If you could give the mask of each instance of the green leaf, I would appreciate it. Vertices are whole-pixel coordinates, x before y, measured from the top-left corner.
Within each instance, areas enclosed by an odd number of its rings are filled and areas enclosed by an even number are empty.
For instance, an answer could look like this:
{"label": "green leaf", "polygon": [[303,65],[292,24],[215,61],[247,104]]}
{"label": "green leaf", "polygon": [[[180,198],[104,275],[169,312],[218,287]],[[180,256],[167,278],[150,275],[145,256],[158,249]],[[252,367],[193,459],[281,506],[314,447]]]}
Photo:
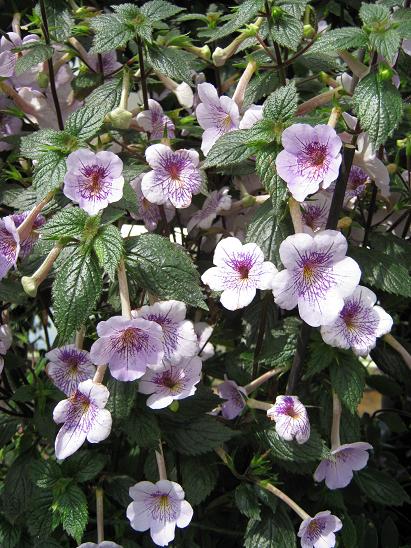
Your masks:
{"label": "green leaf", "polygon": [[253,151],[248,143],[249,135],[249,130],[236,130],[225,134],[220,137],[211,148],[203,165],[204,168],[217,167],[238,164],[250,157]]}
{"label": "green leaf", "polygon": [[36,65],[45,61],[53,56],[54,50],[51,46],[45,45],[47,44],[37,41],[33,42],[33,46],[29,49],[25,50],[24,54],[17,59],[15,67],[15,72],[17,76],[22,74],[30,69]]}
{"label": "green leaf", "polygon": [[310,356],[307,363],[307,370],[305,374],[306,378],[309,378],[317,374],[327,368],[331,366],[336,359],[336,352],[334,348],[322,342],[314,344],[310,350]]}
{"label": "green leaf", "polygon": [[270,29],[270,35],[273,41],[284,47],[286,47],[294,51],[296,51],[302,39],[304,26],[299,17],[298,18],[284,11],[281,15],[272,22]]}
{"label": "green leaf", "polygon": [[35,494],[30,501],[30,510],[27,514],[27,524],[30,534],[34,537],[43,539],[50,535],[56,525],[53,522],[52,508],[53,500],[53,496],[51,492],[47,490],[42,490]]}
{"label": "green leaf", "polygon": [[170,242],[167,238],[154,234],[143,234],[143,235],[126,239],[127,253],[126,265],[128,275],[136,284],[164,300],[173,299],[180,300],[190,305],[207,309],[199,284],[199,275],[190,257],[184,249]]}
{"label": "green leaf", "polygon": [[244,540],[244,548],[296,548],[296,538],[293,523],[286,512],[279,508],[274,517],[269,514],[260,521],[251,519],[248,524]]}
{"label": "green leaf", "polygon": [[362,398],[365,386],[365,369],[358,359],[352,358],[348,355],[340,354],[341,356],[337,363],[333,362],[330,366],[330,375],[332,387],[338,395],[342,403],[355,415],[359,404]]}
{"label": "green leaf", "polygon": [[368,41],[367,35],[363,30],[356,27],[343,27],[341,28],[333,29],[321,35],[310,49],[310,53],[323,52],[335,52],[343,50],[356,49],[365,46]]}
{"label": "green leaf", "polygon": [[168,428],[163,431],[164,436],[176,451],[185,455],[190,455],[197,456],[208,452],[220,446],[238,433],[228,428],[211,416],[205,416],[198,419],[182,423],[168,421]]}
{"label": "green leaf", "polygon": [[114,419],[126,419],[130,414],[134,404],[138,391],[136,382],[122,382],[110,377],[107,383],[107,387],[110,394],[106,407],[111,413]]}
{"label": "green leaf", "polygon": [[30,505],[30,500],[33,490],[33,485],[29,477],[31,461],[32,456],[26,453],[18,457],[9,468],[6,475],[2,495],[7,504],[3,509],[4,514],[11,523],[15,523],[20,515],[24,514]]}
{"label": "green leaf", "polygon": [[113,498],[119,505],[125,508],[129,505],[130,501],[129,488],[135,484],[135,480],[129,476],[123,475],[121,476],[113,476],[105,478],[104,485],[104,491],[108,496]]}
{"label": "green leaf", "polygon": [[262,250],[266,260],[272,261],[275,265],[280,266],[279,247],[283,240],[292,233],[292,229],[291,224],[288,219],[284,219],[274,211],[271,201],[267,199],[257,210],[247,229],[246,237],[246,241],[256,243]]}
{"label": "green leaf", "polygon": [[388,61],[391,62],[393,58],[398,51],[400,45],[401,39],[400,35],[396,29],[390,28],[384,31],[372,32],[369,35],[369,43],[371,48],[374,49]]}
{"label": "green leaf", "polygon": [[411,297],[411,278],[409,274],[408,269],[404,263],[399,261],[393,261],[391,256],[372,249],[362,248],[353,248],[350,249],[350,254],[360,265],[362,272],[362,280],[375,288],[397,295],[407,297]]}
{"label": "green leaf", "polygon": [[315,430],[311,430],[311,434],[309,440],[305,443],[300,445],[295,441],[287,441],[280,437],[275,430],[275,428],[269,428],[259,434],[259,436],[268,446],[271,449],[273,457],[280,460],[301,463],[319,461],[325,456],[326,452],[325,444],[319,435]]}
{"label": "green leaf", "polygon": [[93,45],[90,51],[92,53],[106,53],[126,45],[135,35],[135,30],[133,25],[128,24],[119,14],[106,14],[91,18],[90,24],[95,33],[93,41]]}
{"label": "green leaf", "polygon": [[353,97],[353,106],[356,114],[358,115],[362,130],[367,132],[371,141],[375,148],[384,143],[398,125],[402,117],[403,109],[401,95],[391,81],[382,79],[378,73],[372,73],[364,77],[357,85]]}
{"label": "green leaf", "polygon": [[167,47],[163,47],[153,44],[147,44],[147,60],[153,69],[173,79],[191,84],[192,80],[189,63],[192,58],[192,56],[186,52],[175,48]]}
{"label": "green leaf", "polygon": [[355,474],[355,481],[365,495],[372,501],[382,505],[391,506],[400,506],[411,501],[409,496],[403,488],[392,476],[380,471],[370,468],[368,468]]}
{"label": "green leaf", "polygon": [[286,183],[281,179],[277,173],[275,162],[276,157],[278,153],[278,147],[271,145],[257,152],[256,157],[256,171],[265,189],[270,195],[274,213],[278,216],[282,216],[285,206],[285,202],[287,198],[288,194]]}
{"label": "green leaf", "polygon": [[33,482],[38,487],[42,489],[50,489],[54,487],[62,477],[62,472],[61,468],[56,461],[50,459],[46,461],[42,460],[36,460],[31,463],[30,470],[30,477]]}
{"label": "green leaf", "polygon": [[[74,19],[72,16],[65,0],[48,0],[44,1],[50,37],[54,41],[63,42],[71,36],[72,28],[74,24]],[[36,8],[36,10],[40,16],[40,9]]]}
{"label": "green leaf", "polygon": [[199,504],[205,500],[214,489],[217,483],[218,475],[218,469],[216,464],[210,462],[210,457],[181,457],[180,464],[180,468],[182,476],[182,483],[185,493],[185,498],[193,505]]}
{"label": "green leaf", "polygon": [[381,546],[384,546],[384,548],[397,548],[400,546],[399,541],[399,532],[397,527],[391,516],[387,516],[383,524],[381,532]]}
{"label": "green leaf", "polygon": [[241,513],[250,519],[258,521],[260,520],[260,507],[259,500],[253,486],[246,483],[242,483],[236,488],[235,493],[235,502],[237,507]]}
{"label": "green leaf", "polygon": [[22,156],[35,160],[39,160],[46,153],[52,148],[60,148],[62,144],[62,132],[51,129],[44,129],[31,133],[21,138],[21,142],[20,151]]}
{"label": "green leaf", "polygon": [[55,505],[59,513],[62,525],[64,530],[79,543],[87,524],[88,518],[88,513],[87,500],[82,490],[76,484],[70,484],[64,492],[55,499]]}
{"label": "green leaf", "polygon": [[292,118],[296,114],[298,103],[298,95],[294,81],[286,86],[282,86],[271,94],[264,103],[263,114],[264,117],[282,123]]}
{"label": "green leaf", "polygon": [[102,274],[96,258],[92,253],[86,252],[81,248],[77,248],[66,259],[59,269],[53,285],[53,304],[55,316],[55,322],[61,342],[68,341],[79,327],[85,323],[92,311],[102,289]]}
{"label": "green leaf", "polygon": [[138,413],[133,418],[132,422],[127,427],[127,436],[130,444],[140,447],[149,447],[151,448],[158,447],[159,440],[161,433],[156,416],[150,411],[143,411],[140,409]]}
{"label": "green leaf", "polygon": [[120,102],[122,83],[121,79],[114,78],[103,84],[94,90],[85,100],[85,104],[89,107],[97,107],[103,110],[106,114],[112,111]]}
{"label": "green leaf", "polygon": [[141,37],[145,41],[151,41],[152,37],[152,25],[140,8],[133,4],[127,3],[125,4],[121,4],[117,6],[112,6],[116,14],[126,27],[134,29],[134,33]]}
{"label": "green leaf", "polygon": [[397,31],[401,37],[401,38],[406,39],[411,39],[411,13],[408,7],[403,9],[399,9],[394,12],[392,16],[393,20],[397,26]]}
{"label": "green leaf", "polygon": [[65,156],[56,151],[49,151],[43,154],[34,167],[33,180],[33,188],[35,189],[37,198],[41,200],[51,191],[58,188],[62,185],[67,169]]}
{"label": "green leaf", "polygon": [[50,240],[58,240],[64,236],[77,238],[81,238],[87,221],[89,217],[86,212],[78,207],[66,207],[57,213],[45,224],[41,230],[42,238]]}
{"label": "green leaf", "polygon": [[103,470],[107,462],[106,456],[92,451],[80,451],[64,461],[62,468],[65,477],[71,477],[80,483],[92,480]]}
{"label": "green leaf", "polygon": [[2,516],[0,514],[0,544],[2,548],[13,548],[18,547],[20,540],[21,534],[21,530],[10,523]]}
{"label": "green leaf", "polygon": [[79,139],[84,140],[88,140],[96,134],[103,125],[106,112],[104,108],[105,105],[95,106],[91,106],[87,104],[71,114],[68,118],[65,125],[66,130]]}
{"label": "green leaf", "polygon": [[389,9],[387,7],[380,4],[372,4],[362,3],[359,13],[361,19],[365,25],[371,25],[375,23],[380,23],[388,19],[389,19],[390,13]]}
{"label": "green leaf", "polygon": [[232,15],[229,21],[212,33],[208,42],[210,42],[218,40],[233,33],[254,18],[258,11],[264,7],[264,0],[245,0]]}
{"label": "green leaf", "polygon": [[113,280],[115,279],[118,266],[123,255],[123,240],[120,231],[113,225],[108,225],[100,228],[96,236],[93,241],[93,247],[98,259],[100,266],[109,276]]}
{"label": "green leaf", "polygon": [[141,12],[152,22],[167,19],[186,9],[174,5],[166,0],[152,0],[145,3],[141,8]]}
{"label": "green leaf", "polygon": [[248,108],[251,104],[255,103],[264,97],[270,94],[279,84],[278,75],[276,72],[268,71],[263,73],[257,73],[251,81],[247,88],[245,93],[244,104],[244,108]]}

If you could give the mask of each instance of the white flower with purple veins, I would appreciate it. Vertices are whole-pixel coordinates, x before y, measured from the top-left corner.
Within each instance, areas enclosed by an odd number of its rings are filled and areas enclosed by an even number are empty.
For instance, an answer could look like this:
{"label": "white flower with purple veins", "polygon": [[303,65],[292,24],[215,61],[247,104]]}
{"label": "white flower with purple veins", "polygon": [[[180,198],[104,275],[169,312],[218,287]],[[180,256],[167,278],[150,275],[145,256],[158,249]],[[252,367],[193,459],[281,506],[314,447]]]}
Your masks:
{"label": "white flower with purple veins", "polygon": [[206,156],[219,137],[226,133],[239,128],[240,119],[240,115],[238,107],[234,100],[227,96],[223,96],[219,97],[216,88],[212,85],[208,83],[200,83],[197,88],[199,97],[201,102],[196,109],[196,115],[199,125],[205,130],[202,137],[201,149]]}
{"label": "white flower with purple veins", "polygon": [[272,286],[275,302],[283,309],[290,310],[297,306],[302,319],[311,326],[315,327],[332,324],[338,316],[344,305],[344,298],[352,294],[359,282],[361,275],[360,267],[352,258],[346,257],[347,247],[347,240],[340,232],[332,230],[325,230],[312,236],[308,234],[299,233],[288,237],[281,243],[279,250],[280,257],[285,269],[277,273],[273,279]]}
{"label": "white flower with purple veins", "polygon": [[142,532],[148,530],[154,543],[159,546],[166,546],[175,538],[175,527],[183,528],[189,525],[193,515],[193,510],[190,504],[184,500],[185,494],[182,488],[178,483],[166,480],[161,480],[155,483],[146,481],[142,481],[129,488],[130,497],[134,500],[129,505],[127,509],[127,516],[133,529]]}
{"label": "white flower with purple veins", "polygon": [[276,423],[276,431],[279,436],[285,440],[290,441],[294,439],[300,444],[307,442],[310,436],[310,423],[306,409],[297,396],[281,395],[277,396],[275,404],[267,412],[267,416]]}
{"label": "white flower with purple veins", "polygon": [[144,175],[142,179],[141,188],[142,192],[146,199],[155,204],[164,204],[168,201],[177,208],[187,208],[191,203],[193,194],[197,194],[200,190],[202,185],[202,177],[198,167],[199,163],[199,154],[194,150],[183,149],[174,151],[168,146],[161,144],[148,146],[145,153],[146,159],[152,170]]}
{"label": "white flower with purple veins", "polygon": [[252,104],[245,112],[241,120],[239,125],[239,129],[248,129],[252,128],[255,124],[263,119],[263,105],[256,105]]}
{"label": "white flower with purple veins", "polygon": [[181,400],[191,396],[196,392],[196,386],[201,378],[202,360],[198,357],[182,358],[179,362],[174,363],[164,360],[162,369],[155,371],[148,370],[139,382],[139,392],[145,394],[151,394],[147,401],[147,406],[153,409],[161,409],[169,406],[175,400]]}
{"label": "white flower with purple veins", "polygon": [[207,270],[201,277],[202,281],[215,291],[223,291],[220,301],[223,306],[229,310],[236,310],[244,307],[251,303],[256,294],[256,289],[271,289],[272,280],[277,271],[276,267],[270,262],[264,260],[263,252],[254,242],[243,245],[239,239],[232,237],[228,237],[219,242],[216,247],[213,259],[214,267]]}
{"label": "white flower with purple veins", "polygon": [[217,191],[213,191],[206,199],[201,209],[192,216],[188,222],[187,227],[188,233],[196,227],[205,230],[209,229],[217,216],[222,211],[226,211],[230,209],[232,200],[230,195],[228,194],[229,190],[227,186]]}
{"label": "white flower with purple veins", "polygon": [[15,266],[20,250],[20,239],[14,222],[11,216],[7,216],[0,220],[0,280],[4,278],[12,267]]}
{"label": "white flower with purple veins", "polygon": [[[137,220],[142,219],[147,230],[152,231],[156,229],[159,221],[161,221],[161,215],[159,206],[148,201],[144,196],[141,189],[141,182],[144,175],[141,174],[130,182],[130,186],[132,187],[136,194],[138,206],[138,215],[132,212],[129,212],[133,218]],[[175,208],[168,200],[164,205],[164,209],[167,222],[170,222],[173,218],[175,214]]]}
{"label": "white flower with purple veins", "polygon": [[104,541],[98,544],[91,542],[82,543],[82,544],[77,547],[78,548],[123,548],[122,546],[114,542],[110,541]]}
{"label": "white flower with purple veins", "polygon": [[100,211],[108,206],[109,203],[116,202],[122,198],[123,192],[124,179],[122,175],[123,167],[123,162],[117,155],[109,151],[103,151],[95,153],[88,149],[79,149],[69,155],[66,161],[67,167],[67,172],[64,178],[64,185],[63,192],[71,200],[76,203],[90,215],[95,215]]}
{"label": "white flower with purple veins", "polygon": [[91,378],[95,375],[96,368],[90,359],[90,355],[87,351],[79,349],[73,344],[50,350],[45,356],[49,362],[46,370],[53,383],[62,391],[69,396],[76,390],[79,383]]}
{"label": "white flower with purple veins", "polygon": [[[303,225],[307,228],[314,232],[325,229],[330,209],[332,197],[326,192],[318,192],[305,201],[301,205],[301,210]],[[310,233],[308,229],[304,231]]]}
{"label": "white flower with purple veins", "polygon": [[151,322],[155,322],[161,327],[164,338],[164,357],[170,360],[177,361],[185,357],[191,357],[197,354],[198,350],[198,344],[196,335],[191,321],[185,319],[186,315],[186,305],[182,302],[174,300],[156,302],[149,306],[144,306],[139,309],[131,312],[134,318],[142,318]]}
{"label": "white flower with purple veins", "polygon": [[97,333],[100,338],[93,343],[90,352],[91,361],[98,365],[108,364],[113,377],[121,381],[133,381],[143,376],[147,367],[158,369],[161,365],[164,354],[164,340],[162,328],[155,322],[141,318],[133,319],[128,319],[121,316],[115,316],[106,321],[101,321],[97,326]]}
{"label": "white flower with purple veins", "polygon": [[8,325],[4,324],[0,326],[0,375],[2,371],[4,366],[4,360],[3,356],[5,356],[10,347],[12,343],[12,333]]}
{"label": "white flower with purple veins", "polygon": [[356,443],[344,444],[332,450],[329,458],[322,460],[314,473],[314,477],[315,481],[320,482],[324,480],[327,487],[332,490],[346,487],[351,481],[353,477],[353,471],[357,471],[363,469],[367,464],[369,456],[368,450],[373,449],[370,444],[363,442],[354,442]]}
{"label": "white flower with purple veins", "polygon": [[[16,32],[8,32],[0,38],[0,77],[13,77],[13,84],[17,87],[24,85],[34,84],[38,65],[26,71],[21,75],[15,78],[15,67],[18,56],[16,52],[12,51],[14,48],[24,46],[32,42],[40,40],[38,36],[33,34],[29,34],[22,39]],[[28,51],[19,53],[25,55]]]}
{"label": "white flower with purple veins", "polygon": [[330,511],[323,511],[316,514],[313,518],[309,517],[302,522],[297,535],[301,538],[301,548],[334,548],[336,540],[334,533],[338,531],[342,528],[342,522],[337,516],[332,515]]}
{"label": "white flower with purple veins", "polygon": [[217,391],[220,398],[226,400],[221,406],[221,414],[226,419],[231,420],[239,416],[246,404],[247,393],[244,387],[238,386],[235,381],[227,379],[217,386]]}
{"label": "white flower with purple veins", "polygon": [[166,115],[164,113],[163,109],[159,103],[152,99],[148,99],[149,110],[142,111],[136,117],[138,125],[151,134],[150,135],[151,140],[161,140],[165,135],[165,128],[166,130],[166,137],[172,139],[175,135],[175,127],[171,119]]}
{"label": "white flower with purple veins", "polygon": [[107,438],[110,433],[112,424],[112,420],[110,412],[104,408],[109,398],[109,391],[104,385],[95,383],[90,379],[80,383],[75,391],[70,397],[58,403],[53,412],[53,419],[57,424],[64,423],[57,435],[55,442],[55,451],[57,459],[64,459],[68,457],[78,450],[86,439],[91,443],[97,443]]}
{"label": "white flower with purple veins", "polygon": [[341,151],[342,141],[331,126],[321,124],[313,127],[307,124],[297,123],[282,131],[282,142],[284,149],[278,155],[276,159],[277,172],[286,183],[290,192],[297,201],[304,201],[307,196],[318,191],[321,184],[324,189],[337,179],[341,162]]}
{"label": "white flower with purple veins", "polygon": [[3,140],[3,138],[19,134],[22,126],[22,121],[15,116],[9,115],[4,111],[12,106],[13,106],[13,102],[8,99],[4,96],[0,96],[0,151],[13,150],[13,145]]}
{"label": "white flower with purple veins", "polygon": [[385,334],[390,332],[393,322],[391,316],[384,311],[382,307],[376,306],[377,298],[375,294],[369,289],[359,285],[352,294],[344,299],[344,306],[333,323],[321,327],[321,335],[324,341],[331,346],[346,349],[351,348],[356,355],[363,356],[367,356],[371,349],[375,347],[377,338]]}
{"label": "white flower with purple veins", "polygon": [[[43,215],[38,215],[33,223],[32,228],[29,235],[25,240],[21,242],[20,247],[19,257],[23,259],[28,256],[31,252],[35,244],[39,237],[38,230],[45,224],[46,220]],[[30,212],[27,211],[22,213],[18,213],[11,215],[15,225],[18,228],[26,218]]]}
{"label": "white flower with purple veins", "polygon": [[205,361],[210,358],[214,356],[215,352],[214,347],[209,340],[213,332],[213,327],[205,322],[196,322],[194,325],[194,330],[196,334],[198,342],[199,352],[199,356],[202,361]]}

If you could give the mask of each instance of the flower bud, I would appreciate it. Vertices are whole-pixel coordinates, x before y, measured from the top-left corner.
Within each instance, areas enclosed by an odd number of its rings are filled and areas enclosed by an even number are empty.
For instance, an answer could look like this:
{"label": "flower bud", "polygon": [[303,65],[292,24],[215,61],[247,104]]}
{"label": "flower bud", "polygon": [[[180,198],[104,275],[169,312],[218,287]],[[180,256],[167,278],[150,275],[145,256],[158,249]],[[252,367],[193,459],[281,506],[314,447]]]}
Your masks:
{"label": "flower bud", "polygon": [[249,194],[246,194],[241,200],[242,205],[244,208],[248,207],[252,207],[256,202],[256,198],[253,196]]}
{"label": "flower bud", "polygon": [[219,67],[224,65],[227,56],[225,51],[222,47],[217,47],[213,53],[212,55],[212,59],[215,66]]}
{"label": "flower bud", "polygon": [[38,285],[37,280],[33,277],[25,276],[21,278],[21,283],[25,292],[31,297],[35,297],[37,293]]}
{"label": "flower bud", "polygon": [[44,72],[39,72],[37,76],[37,81],[40,87],[41,88],[46,89],[49,83],[49,79],[48,74],[47,74]]}
{"label": "flower bud", "polygon": [[396,173],[397,169],[398,169],[398,165],[394,163],[391,163],[387,165],[387,169],[390,175]]}
{"label": "flower bud", "polygon": [[315,29],[309,24],[305,24],[303,28],[303,34],[305,38],[311,38],[313,37],[315,33]]}
{"label": "flower bud", "polygon": [[173,412],[178,412],[179,408],[179,404],[178,400],[174,400],[168,407],[169,410]]}
{"label": "flower bud", "polygon": [[347,229],[351,226],[352,222],[352,220],[350,217],[346,216],[345,216],[338,221],[337,228],[342,229]]}
{"label": "flower bud", "polygon": [[378,70],[378,74],[383,81],[391,80],[392,76],[393,78],[394,73],[393,69],[387,65],[381,65]]}
{"label": "flower bud", "polygon": [[277,6],[274,6],[271,11],[271,14],[274,21],[278,20],[282,15],[284,13],[283,9]]}
{"label": "flower bud", "polygon": [[131,112],[121,107],[117,107],[109,113],[107,117],[110,122],[114,128],[119,129],[128,129],[130,125],[131,120],[133,116]]}

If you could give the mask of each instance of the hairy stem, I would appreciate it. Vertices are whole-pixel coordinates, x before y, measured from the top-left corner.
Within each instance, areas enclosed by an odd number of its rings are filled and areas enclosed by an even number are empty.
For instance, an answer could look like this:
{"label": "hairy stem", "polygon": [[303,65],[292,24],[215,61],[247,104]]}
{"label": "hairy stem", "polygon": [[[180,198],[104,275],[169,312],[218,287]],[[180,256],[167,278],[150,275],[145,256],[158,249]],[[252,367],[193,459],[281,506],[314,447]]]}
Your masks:
{"label": "hairy stem", "polygon": [[98,540],[97,541],[100,545],[104,540],[104,495],[102,487],[96,487],[96,504],[97,526],[97,536]]}
{"label": "hairy stem", "polygon": [[142,42],[140,37],[137,37],[138,55],[140,71],[140,75],[142,91],[143,99],[144,110],[149,110],[147,85],[145,68],[144,63],[143,47]]}
{"label": "hairy stem", "polygon": [[332,395],[333,401],[333,413],[332,417],[331,438],[331,450],[335,450],[341,445],[340,436],[340,425],[342,409],[340,400],[338,396],[333,389]]}

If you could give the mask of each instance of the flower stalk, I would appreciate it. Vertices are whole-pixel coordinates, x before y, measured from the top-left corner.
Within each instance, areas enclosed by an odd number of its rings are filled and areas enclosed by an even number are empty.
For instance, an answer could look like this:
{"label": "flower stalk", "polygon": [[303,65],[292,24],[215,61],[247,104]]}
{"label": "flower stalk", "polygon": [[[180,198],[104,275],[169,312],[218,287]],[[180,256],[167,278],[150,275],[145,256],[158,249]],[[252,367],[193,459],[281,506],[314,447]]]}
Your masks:
{"label": "flower stalk", "polygon": [[65,245],[65,244],[58,242],[49,253],[48,255],[42,264],[32,276],[23,276],[21,280],[22,285],[24,290],[29,296],[34,297],[36,296],[38,288],[42,282],[46,279],[53,266],[54,263],[60,254]]}
{"label": "flower stalk", "polygon": [[332,421],[331,434],[331,449],[332,451],[336,449],[341,446],[340,435],[340,424],[342,411],[341,402],[336,392],[333,389],[332,393],[333,407]]}
{"label": "flower stalk", "polygon": [[408,368],[411,370],[411,356],[404,346],[399,343],[391,334],[387,334],[383,336],[383,341],[393,348],[396,352],[400,354]]}
{"label": "flower stalk", "polygon": [[104,495],[102,487],[96,487],[96,506],[97,528],[97,541],[100,545],[104,540]]}
{"label": "flower stalk", "polygon": [[250,81],[253,75],[257,68],[257,64],[254,60],[250,60],[247,65],[242,75],[239,80],[236,88],[232,98],[234,102],[238,105],[239,109],[241,109],[244,101],[245,92]]}

